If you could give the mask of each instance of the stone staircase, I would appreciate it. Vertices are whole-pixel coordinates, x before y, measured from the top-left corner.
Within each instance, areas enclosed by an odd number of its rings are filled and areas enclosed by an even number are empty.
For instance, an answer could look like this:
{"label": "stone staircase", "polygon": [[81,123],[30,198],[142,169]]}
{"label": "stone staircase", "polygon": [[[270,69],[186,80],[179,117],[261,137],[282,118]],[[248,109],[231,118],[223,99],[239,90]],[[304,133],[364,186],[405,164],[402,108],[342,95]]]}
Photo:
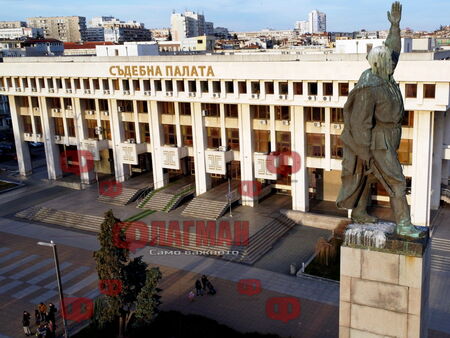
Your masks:
{"label": "stone staircase", "polygon": [[195,184],[190,184],[181,187],[175,191],[171,192],[167,192],[167,190],[161,189],[151,192],[146,196],[143,199],[138,205],[137,207],[151,210],[168,212],[172,210],[177,207],[182,200],[189,195],[194,194],[195,190]]}
{"label": "stone staircase", "polygon": [[140,195],[146,191],[153,189],[150,187],[145,188],[137,189],[122,187],[122,191],[119,195],[115,196],[108,196],[107,193],[107,189],[105,192],[106,194],[100,194],[100,196],[96,199],[99,201],[105,203],[122,206],[126,205],[132,202]]}
{"label": "stone staircase", "polygon": [[273,220],[267,224],[260,230],[249,238],[249,246],[240,246],[232,247],[231,250],[239,251],[240,255],[227,255],[221,258],[251,265],[253,264],[272,248],[276,241],[278,240],[296,225],[294,221],[282,214],[275,216]]}
{"label": "stone staircase", "polygon": [[103,221],[103,217],[89,215],[85,215],[72,212],[42,207],[31,207],[15,214],[16,217],[39,222],[58,225],[95,232],[99,232],[101,224]]}
{"label": "stone staircase", "polygon": [[224,201],[220,201],[197,197],[192,200],[184,210],[182,213],[183,216],[188,216],[203,219],[215,220],[222,216],[228,207],[228,203]]}

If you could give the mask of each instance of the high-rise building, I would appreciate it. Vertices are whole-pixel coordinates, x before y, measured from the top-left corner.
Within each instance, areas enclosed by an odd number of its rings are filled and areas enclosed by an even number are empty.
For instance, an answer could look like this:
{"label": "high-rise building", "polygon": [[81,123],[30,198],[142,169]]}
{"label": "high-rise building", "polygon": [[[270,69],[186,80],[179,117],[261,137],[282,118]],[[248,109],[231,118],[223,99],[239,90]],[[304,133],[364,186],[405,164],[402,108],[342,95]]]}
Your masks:
{"label": "high-rise building", "polygon": [[0,29],[12,28],[16,28],[27,27],[27,26],[26,22],[22,21],[0,21]]}
{"label": "high-rise building", "polygon": [[39,28],[43,29],[44,37],[56,39],[65,42],[80,42],[85,39],[86,29],[86,18],[79,16],[66,16],[62,17],[37,17],[27,18],[28,27]]}
{"label": "high-rise building", "polygon": [[172,13],[171,18],[171,28],[172,36],[173,40],[178,41],[184,40],[184,39],[197,36],[210,35],[214,35],[214,26],[212,22],[205,22],[205,18],[203,14],[199,14],[191,11],[187,11],[183,13]]}
{"label": "high-rise building", "polygon": [[103,16],[99,17],[93,17],[90,22],[87,31],[87,41],[108,41],[118,43],[138,41],[150,41],[152,38],[151,32],[145,28],[143,23],[132,21],[125,22],[110,16]]}
{"label": "high-rise building", "polygon": [[309,33],[317,33],[326,32],[326,14],[317,10],[314,10],[309,13],[308,18],[309,28],[308,26]]}
{"label": "high-rise building", "polygon": [[307,21],[296,21],[295,25],[295,29],[299,31],[301,35],[309,32],[309,22]]}

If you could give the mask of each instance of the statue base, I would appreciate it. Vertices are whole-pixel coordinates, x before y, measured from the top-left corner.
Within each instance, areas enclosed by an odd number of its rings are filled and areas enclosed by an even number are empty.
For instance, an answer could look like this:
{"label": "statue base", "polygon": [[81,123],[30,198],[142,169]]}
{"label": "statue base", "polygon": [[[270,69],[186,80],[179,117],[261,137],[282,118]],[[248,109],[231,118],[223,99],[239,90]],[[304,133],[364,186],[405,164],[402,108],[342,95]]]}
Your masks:
{"label": "statue base", "polygon": [[425,238],[414,240],[406,240],[395,235],[395,224],[377,224],[363,225],[349,225],[345,233],[345,240],[341,250],[340,293],[340,310],[339,315],[340,337],[357,337],[361,336],[380,337],[427,337],[428,325],[428,304],[430,269],[430,248],[427,234]]}

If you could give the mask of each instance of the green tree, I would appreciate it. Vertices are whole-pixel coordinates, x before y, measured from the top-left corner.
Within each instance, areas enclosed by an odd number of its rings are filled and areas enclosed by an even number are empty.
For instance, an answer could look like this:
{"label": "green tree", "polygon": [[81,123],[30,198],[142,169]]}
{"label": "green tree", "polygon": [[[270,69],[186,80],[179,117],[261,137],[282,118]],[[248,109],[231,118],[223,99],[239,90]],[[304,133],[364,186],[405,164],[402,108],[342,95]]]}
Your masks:
{"label": "green tree", "polygon": [[167,36],[167,41],[172,41],[172,35],[170,30],[169,29],[168,38]]}
{"label": "green tree", "polygon": [[105,219],[102,224],[98,237],[100,244],[100,249],[94,252],[94,258],[97,264],[97,270],[100,282],[104,281],[106,286],[110,283],[120,284],[120,292],[106,292],[104,298],[97,308],[99,312],[95,313],[95,322],[101,327],[107,324],[118,320],[119,324],[119,337],[123,337],[136,310],[136,304],[138,296],[146,283],[147,275],[147,264],[142,261],[142,256],[136,257],[130,260],[128,245],[118,245],[118,243],[126,243],[125,233],[125,229],[115,228],[115,225],[121,221],[115,217],[110,209],[105,215]]}
{"label": "green tree", "polygon": [[137,298],[136,310],[135,315],[137,320],[137,324],[145,326],[151,323],[154,319],[158,313],[158,308],[161,303],[160,300],[161,296],[158,293],[162,290],[157,287],[159,282],[162,277],[162,275],[158,267],[147,270],[146,282],[144,286],[139,294]]}

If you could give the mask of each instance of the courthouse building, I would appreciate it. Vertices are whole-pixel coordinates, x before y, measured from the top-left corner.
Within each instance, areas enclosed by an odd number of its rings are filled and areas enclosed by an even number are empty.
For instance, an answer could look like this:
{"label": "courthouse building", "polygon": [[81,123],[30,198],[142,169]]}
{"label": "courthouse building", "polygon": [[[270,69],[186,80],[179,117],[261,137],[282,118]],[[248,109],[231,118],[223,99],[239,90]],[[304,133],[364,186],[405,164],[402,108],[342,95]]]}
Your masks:
{"label": "courthouse building", "polygon": [[[349,92],[355,85],[361,73],[369,67],[364,55],[293,55],[97,57],[11,58],[0,64],[0,95],[8,95],[12,116],[20,173],[28,176],[32,168],[27,142],[44,142],[49,179],[56,180],[62,178],[61,160],[64,153],[70,150],[87,150],[93,153],[95,169],[81,174],[80,181],[86,184],[95,182],[96,174],[114,175],[117,181],[124,181],[141,172],[152,172],[154,188],[163,187],[172,177],[193,176],[197,196],[227,181],[228,177],[243,182],[258,181],[263,190],[292,195],[292,210],[308,211],[311,199],[335,201],[340,185],[342,146],[339,137],[343,128],[343,108]],[[429,225],[430,209],[437,209],[440,202],[441,183],[448,184],[450,149],[450,61],[436,60],[436,54],[429,53],[403,54],[395,74],[404,98],[406,112],[402,124],[402,139],[398,153],[408,184],[408,197],[414,224]],[[274,170],[273,153],[295,153],[285,164],[292,166],[292,173],[283,175]],[[381,184],[376,184],[372,192],[372,200],[379,205],[388,203],[388,197]],[[254,206],[261,196],[248,193],[242,195],[242,205]]]}

